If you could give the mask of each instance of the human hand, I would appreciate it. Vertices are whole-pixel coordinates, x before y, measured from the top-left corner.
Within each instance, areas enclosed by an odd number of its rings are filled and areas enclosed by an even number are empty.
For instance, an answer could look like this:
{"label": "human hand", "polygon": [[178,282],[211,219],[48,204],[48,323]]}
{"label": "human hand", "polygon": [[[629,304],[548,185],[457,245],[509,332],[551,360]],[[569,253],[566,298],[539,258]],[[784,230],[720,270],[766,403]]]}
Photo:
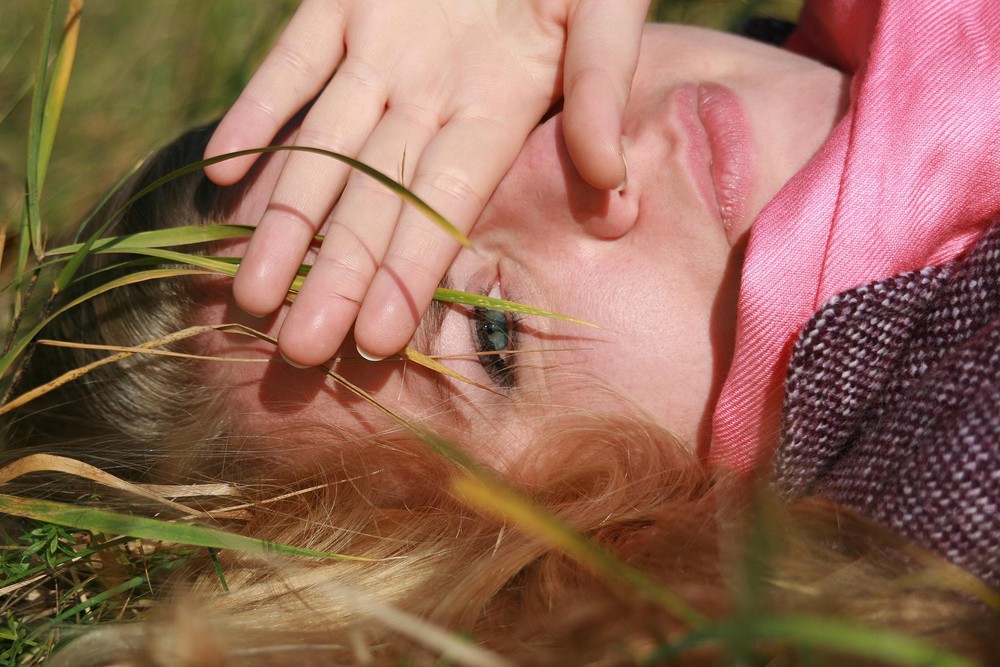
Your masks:
{"label": "human hand", "polygon": [[[206,157],[268,144],[294,114],[318,95],[294,142],[350,155],[401,181],[464,233],[469,231],[534,126],[559,99],[564,96],[564,132],[570,156],[581,176],[598,189],[622,186],[626,177],[620,126],[634,73],[648,0],[605,2],[601,0],[440,0],[419,3],[366,0],[304,0],[267,58],[218,127],[207,148]],[[459,247],[457,242],[378,183],[322,156],[294,151],[288,156],[269,203],[245,253],[233,286],[236,303],[247,312],[264,316],[280,307],[315,235],[330,218],[323,244],[279,332],[279,349],[288,361],[308,367],[334,356],[353,323],[357,347],[370,357],[385,357],[406,345]],[[205,171],[220,186],[235,183],[249,171],[255,155],[217,163]]]}

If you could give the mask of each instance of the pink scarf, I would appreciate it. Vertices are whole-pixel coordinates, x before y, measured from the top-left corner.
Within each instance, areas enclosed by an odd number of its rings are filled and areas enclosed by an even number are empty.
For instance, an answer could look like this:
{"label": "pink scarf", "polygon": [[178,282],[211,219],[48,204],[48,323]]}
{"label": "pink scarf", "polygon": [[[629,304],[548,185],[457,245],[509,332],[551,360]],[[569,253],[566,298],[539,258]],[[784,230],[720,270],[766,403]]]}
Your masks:
{"label": "pink scarf", "polygon": [[760,215],[751,232],[741,284],[735,355],[715,412],[709,462],[744,471],[767,463],[777,442],[784,381],[792,344],[807,319],[831,296],[869,281],[952,259],[975,243],[990,220],[1000,214],[1000,3],[996,0],[827,0],[807,4],[789,47],[853,74],[848,111],[814,159],[786,185]]}

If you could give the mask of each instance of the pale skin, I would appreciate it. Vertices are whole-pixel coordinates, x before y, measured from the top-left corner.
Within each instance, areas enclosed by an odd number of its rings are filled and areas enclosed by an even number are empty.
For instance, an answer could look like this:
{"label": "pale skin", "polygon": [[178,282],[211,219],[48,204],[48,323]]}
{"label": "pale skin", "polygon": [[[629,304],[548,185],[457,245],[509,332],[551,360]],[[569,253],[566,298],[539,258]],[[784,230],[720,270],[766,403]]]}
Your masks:
{"label": "pale skin", "polygon": [[[289,119],[315,97],[295,142],[351,155],[401,180],[463,232],[468,232],[536,123],[554,103],[565,97],[564,131],[570,156],[584,181],[604,191],[625,185],[626,170],[621,128],[649,0],[439,0],[416,3],[373,0],[305,0],[256,75],[221,123],[207,149],[206,157],[268,144]],[[339,348],[352,326],[359,350],[374,359],[396,353],[412,336],[438,284],[460,247],[457,242],[383,189],[324,158],[302,153],[289,157],[276,183],[232,288],[238,306],[259,317],[277,311],[315,233],[328,235],[310,274],[278,334],[279,350],[290,363],[307,367],[324,362]],[[248,157],[217,164],[205,170],[214,182],[228,186],[243,177],[255,159]]]}
{"label": "pale skin", "polygon": [[[695,449],[708,446],[710,415],[732,351],[740,266],[746,237],[758,213],[814,155],[844,110],[847,77],[834,69],[784,51],[720,33],[678,26],[648,26],[622,126],[623,140],[631,157],[629,186],[619,194],[594,188],[582,178],[571,159],[564,131],[565,113],[556,113],[533,131],[472,231],[473,248],[460,252],[446,279],[455,288],[522,301],[594,322],[598,330],[544,318],[498,318],[492,330],[507,329],[495,349],[516,348],[520,353],[499,357],[515,370],[506,378],[474,353],[483,349],[484,314],[460,307],[434,307],[424,319],[411,345],[423,351],[449,356],[446,363],[481,387],[441,378],[406,361],[385,361],[375,364],[358,359],[350,335],[340,349],[336,370],[399,410],[474,444],[477,454],[502,465],[505,455],[531,443],[530,434],[538,419],[572,410],[630,412],[655,421]],[[279,365],[222,368],[250,432],[296,427],[305,421],[370,432],[392,426],[316,372]],[[706,198],[699,186],[711,165],[689,158],[703,134],[685,122],[692,88],[722,86],[736,97],[750,133],[745,210],[727,224],[717,202]],[[275,154],[258,175],[232,221],[246,223],[259,219],[287,162],[286,154]],[[204,317],[213,323],[239,318],[241,314],[222,290]],[[215,353],[274,355],[267,345],[226,338]],[[243,320],[274,335],[294,309],[285,307],[268,320]]]}

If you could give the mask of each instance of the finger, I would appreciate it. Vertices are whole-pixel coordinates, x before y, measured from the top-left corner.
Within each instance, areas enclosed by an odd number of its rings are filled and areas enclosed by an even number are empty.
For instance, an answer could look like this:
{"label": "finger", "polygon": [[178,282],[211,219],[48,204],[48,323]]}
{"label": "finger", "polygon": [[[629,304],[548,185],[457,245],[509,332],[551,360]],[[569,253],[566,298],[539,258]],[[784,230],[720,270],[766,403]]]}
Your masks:
{"label": "finger", "polygon": [[[310,153],[292,152],[284,164],[267,208],[251,239],[234,281],[234,297],[238,305],[249,313],[261,315],[273,312],[281,305],[314,236],[323,224],[345,184],[349,171],[347,166],[328,157]],[[381,81],[367,66],[349,59],[308,114],[295,140],[295,145],[316,147],[352,156],[357,155],[384,113],[386,91]]]}
{"label": "finger", "polygon": [[[374,275],[389,245],[402,204],[398,195],[368,176],[353,171],[341,199],[335,208],[323,244],[303,285],[283,323],[278,339],[279,348],[286,359],[298,365],[314,366],[326,361],[336,353],[354,321]],[[359,157],[361,161],[402,182],[407,180],[404,167],[410,172],[438,128],[435,115],[414,106],[397,106],[390,109],[372,134]]]}
{"label": "finger", "polygon": [[[266,146],[289,119],[317,95],[333,74],[344,53],[343,33],[345,25],[344,10],[340,3],[327,0],[304,0],[262,64],[218,126],[206,147],[205,158],[245,149]],[[221,162],[204,169],[209,178],[220,185],[230,185],[242,179],[257,158],[256,154]]]}
{"label": "finger", "polygon": [[[522,109],[520,115],[511,114],[503,118],[466,117],[453,119],[440,132],[422,156],[412,190],[465,234],[469,231],[495,188],[514,160],[537,116],[534,109]],[[403,209],[385,259],[374,278],[360,310],[354,332],[359,349],[371,357],[384,357],[399,351],[410,340],[440,281],[459,250],[458,243],[415,209],[407,206]]]}
{"label": "finger", "polygon": [[627,173],[622,142],[622,121],[638,59],[642,25],[648,10],[649,0],[626,0],[610,3],[599,0],[580,0],[569,22],[564,71],[564,95],[563,124],[565,140],[573,163],[581,177],[595,187],[608,190],[623,187]]}

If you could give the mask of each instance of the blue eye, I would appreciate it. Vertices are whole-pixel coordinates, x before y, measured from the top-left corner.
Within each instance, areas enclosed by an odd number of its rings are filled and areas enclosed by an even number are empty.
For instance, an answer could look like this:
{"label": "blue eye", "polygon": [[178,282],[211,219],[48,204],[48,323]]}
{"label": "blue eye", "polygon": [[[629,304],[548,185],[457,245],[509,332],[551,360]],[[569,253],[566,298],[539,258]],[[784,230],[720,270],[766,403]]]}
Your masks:
{"label": "blue eye", "polygon": [[514,321],[510,314],[503,311],[476,307],[474,311],[474,327],[478,351],[482,353],[479,357],[480,362],[493,381],[503,388],[509,389],[517,385],[513,367],[504,351],[509,352],[514,348],[513,341],[515,336]]}

